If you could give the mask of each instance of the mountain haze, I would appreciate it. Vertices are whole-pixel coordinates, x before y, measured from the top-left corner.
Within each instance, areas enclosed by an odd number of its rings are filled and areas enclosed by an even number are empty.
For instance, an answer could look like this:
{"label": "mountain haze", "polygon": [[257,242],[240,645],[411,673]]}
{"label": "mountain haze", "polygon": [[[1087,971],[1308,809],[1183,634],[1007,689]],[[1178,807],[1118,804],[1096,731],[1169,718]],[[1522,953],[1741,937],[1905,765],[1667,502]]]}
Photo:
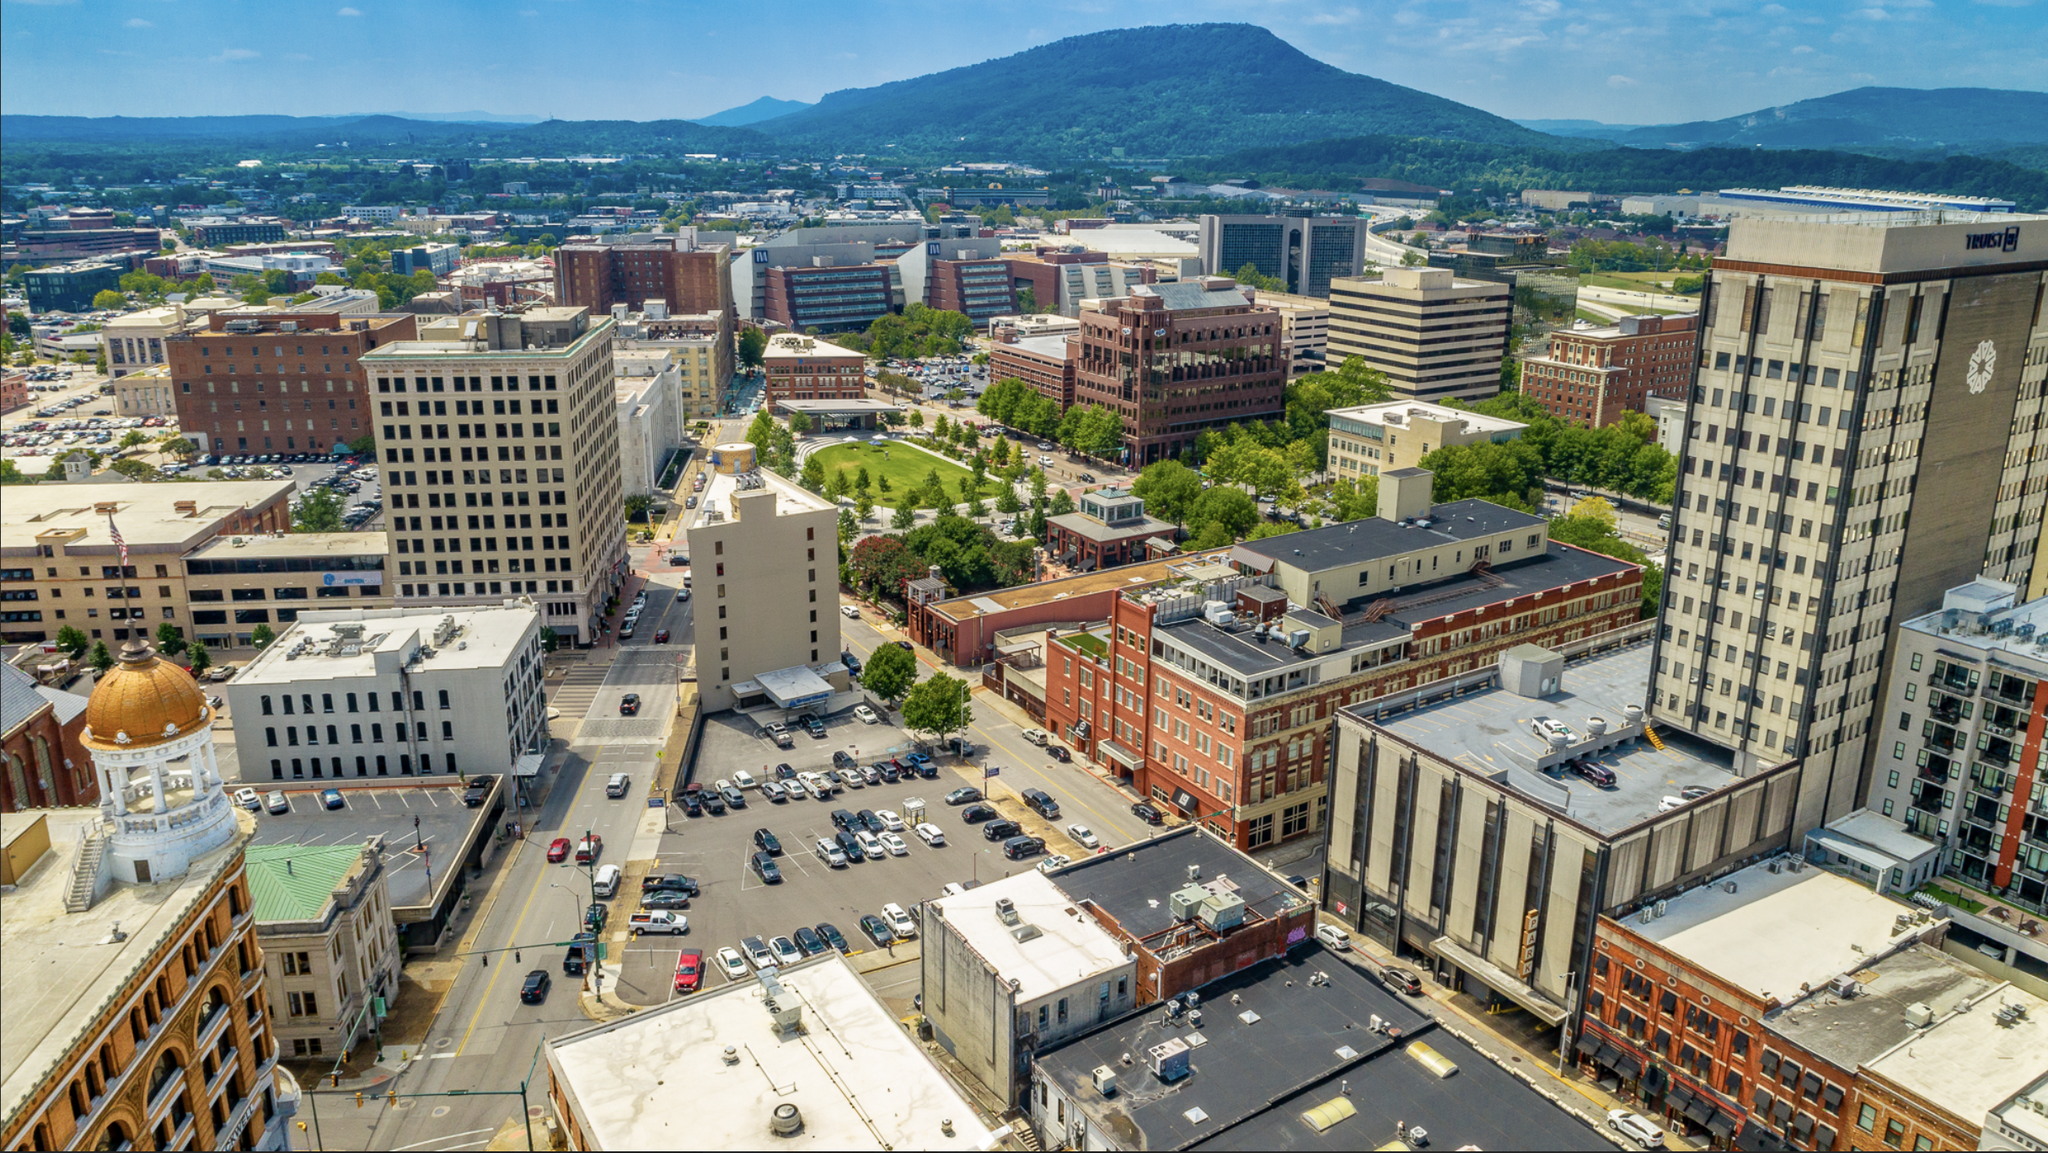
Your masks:
{"label": "mountain haze", "polygon": [[1650,126],[1612,125],[1578,121],[1529,121],[1524,124],[1562,135],[1590,138],[1636,147],[1690,147],[1709,146],[1859,150],[1937,150],[1984,153],[2018,145],[2048,143],[2048,92],[1972,88],[1918,89],[1865,87],[1717,120]]}
{"label": "mountain haze", "polygon": [[804,102],[763,96],[753,102],[695,119],[695,123],[707,126],[737,127],[751,125],[761,121],[798,112],[814,106]]}
{"label": "mountain haze", "polygon": [[1392,134],[1574,149],[1598,146],[1545,135],[1456,102],[1337,68],[1311,58],[1263,28],[1246,24],[1198,24],[1126,29],[1076,36],[995,60],[873,87],[832,92],[810,109],[750,125],[786,142],[873,149],[892,144],[903,152],[1103,156],[1120,147],[1129,156],[1211,155],[1238,148],[1369,134]]}

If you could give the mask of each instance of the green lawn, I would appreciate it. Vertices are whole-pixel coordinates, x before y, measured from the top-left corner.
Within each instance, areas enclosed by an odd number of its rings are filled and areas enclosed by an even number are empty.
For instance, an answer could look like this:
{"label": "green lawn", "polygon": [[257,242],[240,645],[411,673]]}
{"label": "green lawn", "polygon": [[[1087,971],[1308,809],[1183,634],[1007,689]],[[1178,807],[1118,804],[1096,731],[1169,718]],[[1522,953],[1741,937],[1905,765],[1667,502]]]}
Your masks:
{"label": "green lawn", "polygon": [[1637,291],[1653,291],[1670,292],[1672,283],[1675,277],[1701,274],[1697,272],[1661,271],[1646,271],[1642,272],[1583,272],[1578,275],[1581,286],[1602,287]]}
{"label": "green lawn", "polygon": [[[872,491],[878,504],[894,507],[902,493],[923,484],[930,471],[936,469],[948,493],[957,499],[962,481],[971,477],[970,470],[917,449],[894,443],[879,445],[859,443],[838,445],[821,450],[814,455],[824,469],[828,483],[834,470],[846,472],[850,483],[855,479],[861,467],[866,467],[875,485]],[[991,476],[984,481],[981,490],[983,498],[993,498],[1001,482]],[[885,494],[878,485],[883,476],[889,480],[889,489]]]}

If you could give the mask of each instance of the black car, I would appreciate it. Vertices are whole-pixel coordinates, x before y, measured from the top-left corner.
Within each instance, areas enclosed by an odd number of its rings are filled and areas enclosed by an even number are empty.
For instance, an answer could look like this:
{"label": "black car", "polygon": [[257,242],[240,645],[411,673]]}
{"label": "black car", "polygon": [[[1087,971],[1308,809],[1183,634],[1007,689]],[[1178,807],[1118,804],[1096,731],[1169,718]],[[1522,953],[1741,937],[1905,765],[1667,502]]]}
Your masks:
{"label": "black car", "polygon": [[723,815],[727,810],[726,803],[722,795],[716,792],[708,791],[701,794],[704,810],[713,815]]}
{"label": "black car", "polygon": [[961,816],[963,821],[971,824],[993,820],[999,817],[999,812],[993,806],[983,803],[978,803],[969,806],[962,811]]}
{"label": "black car", "polygon": [[834,841],[839,847],[849,863],[860,862],[866,860],[865,851],[851,831],[840,831],[834,835]]}
{"label": "black car", "polygon": [[720,796],[728,807],[735,809],[742,809],[748,806],[743,794],[736,788],[729,787],[720,791]]}
{"label": "black car", "polygon": [[587,906],[584,919],[585,928],[594,933],[602,932],[608,919],[608,907],[601,903],[593,903]]}
{"label": "black car", "polygon": [[950,805],[959,805],[982,801],[984,797],[978,788],[969,786],[956,789],[946,794],[946,803]]}
{"label": "black car", "polygon": [[651,910],[681,910],[690,908],[690,897],[685,893],[669,891],[643,892],[640,902],[641,908]]}
{"label": "black car", "polygon": [[842,662],[852,674],[858,676],[863,666],[859,657],[851,652],[844,652],[841,657]]}
{"label": "black car", "polygon": [[821,923],[816,926],[817,933],[831,947],[843,953],[848,951],[849,947],[847,940],[835,926],[830,923]]}
{"label": "black car", "polygon": [[520,998],[524,1004],[539,1004],[544,1002],[551,985],[551,976],[546,970],[536,969],[528,973],[521,987]]}
{"label": "black car", "polygon": [[823,722],[814,716],[806,716],[802,721],[803,726],[814,739],[823,739],[826,735],[826,727]]}
{"label": "black car", "polygon": [[1131,807],[1131,812],[1147,823],[1153,825],[1163,824],[1164,819],[1162,812],[1153,805],[1143,802],[1136,802]]}
{"label": "black car", "polygon": [[827,952],[832,948],[816,930],[808,926],[799,926],[791,935],[792,941],[806,958]]}
{"label": "black car", "polygon": [[757,847],[772,856],[778,856],[783,855],[784,850],[778,838],[769,830],[761,827],[754,832],[753,839]]}
{"label": "black car", "polygon": [[847,769],[855,767],[856,763],[853,757],[843,750],[835,750],[831,757],[835,769]]}
{"label": "black car", "polygon": [[1021,825],[1014,821],[1006,819],[995,819],[985,824],[982,829],[982,834],[987,841],[999,841],[1019,836],[1023,831]]}
{"label": "black car", "polygon": [[1045,747],[1045,752],[1055,760],[1064,763],[1071,762],[1071,753],[1066,747],[1056,744],[1051,744]]}
{"label": "black car", "polygon": [[771,884],[779,883],[782,879],[779,867],[770,853],[764,851],[753,854],[750,865],[763,882]]}
{"label": "black car", "polygon": [[1034,837],[1019,835],[1007,839],[1003,845],[1003,852],[1008,859],[1019,860],[1041,853],[1044,849],[1044,841]]}
{"label": "black car", "polygon": [[775,766],[775,779],[779,781],[795,780],[799,773],[790,765],[786,763],[781,763]]}
{"label": "black car", "polygon": [[469,807],[480,807],[490,795],[495,779],[492,775],[485,774],[469,777],[468,786],[463,797],[464,804]]}
{"label": "black car", "polygon": [[886,825],[871,809],[862,809],[855,815],[857,823],[869,831],[878,835],[888,830]]}
{"label": "black car", "polygon": [[862,930],[874,943],[877,947],[886,947],[894,943],[895,937],[889,926],[879,917],[873,914],[862,914],[859,924]]}
{"label": "black car", "polygon": [[700,887],[697,880],[686,875],[675,874],[651,875],[643,878],[642,885],[643,892],[662,891],[672,891],[694,896],[699,895]]}
{"label": "black car", "polygon": [[683,793],[680,798],[680,803],[689,817],[697,817],[702,815],[704,810],[704,804],[697,793]]}
{"label": "black car", "polygon": [[902,640],[898,640],[891,643],[904,650],[914,652],[914,646],[910,642]]}
{"label": "black car", "polygon": [[857,819],[853,813],[844,809],[836,809],[831,814],[830,818],[834,827],[843,830],[851,830],[855,824]]}

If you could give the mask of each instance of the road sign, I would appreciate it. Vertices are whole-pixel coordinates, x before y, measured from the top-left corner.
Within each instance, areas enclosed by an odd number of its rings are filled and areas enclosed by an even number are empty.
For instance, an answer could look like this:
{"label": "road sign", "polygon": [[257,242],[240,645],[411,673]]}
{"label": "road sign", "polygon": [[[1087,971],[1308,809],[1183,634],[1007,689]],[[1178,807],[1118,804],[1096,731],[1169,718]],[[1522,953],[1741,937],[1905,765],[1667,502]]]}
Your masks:
{"label": "road sign", "polygon": [[985,767],[984,774],[984,779],[994,778],[999,775],[999,767],[991,765]]}

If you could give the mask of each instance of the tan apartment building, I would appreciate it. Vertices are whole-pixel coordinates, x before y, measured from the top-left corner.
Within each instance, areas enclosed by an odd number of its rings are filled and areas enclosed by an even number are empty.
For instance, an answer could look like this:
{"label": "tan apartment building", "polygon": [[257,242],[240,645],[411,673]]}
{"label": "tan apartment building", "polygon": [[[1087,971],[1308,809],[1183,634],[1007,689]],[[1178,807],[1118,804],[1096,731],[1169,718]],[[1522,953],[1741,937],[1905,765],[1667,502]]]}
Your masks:
{"label": "tan apartment building", "polygon": [[1446,446],[1509,442],[1519,438],[1527,426],[1519,422],[1421,402],[1399,401],[1329,411],[1328,468],[1339,479],[1355,479],[1397,469],[1416,467],[1424,455]]}
{"label": "tan apartment building", "polygon": [[183,305],[171,304],[127,313],[107,321],[99,332],[102,350],[106,358],[110,378],[117,380],[144,369],[168,364],[168,338],[186,327],[189,317]]}
{"label": "tan apartment building", "polygon": [[1379,279],[1339,278],[1331,281],[1328,359],[1340,363],[1354,355],[1386,375],[1396,398],[1406,400],[1483,399],[1498,393],[1500,368],[1510,324],[1511,287],[1500,283],[1456,278],[1447,268],[1388,268]]}
{"label": "tan apartment building", "polygon": [[124,417],[160,417],[175,421],[177,411],[170,371],[167,365],[154,365],[136,369],[114,379],[112,383],[115,414]]}
{"label": "tan apartment building", "polygon": [[677,373],[676,396],[683,418],[712,419],[724,412],[726,389],[735,371],[735,331],[731,310],[671,315],[664,300],[649,300],[641,313],[628,313],[620,320],[621,306],[614,306],[614,317],[620,321],[616,343],[619,349],[670,350]]}
{"label": "tan apartment building", "polygon": [[839,563],[836,508],[825,500],[756,467],[752,444],[714,445],[705,461],[711,477],[697,509],[686,523],[697,607],[697,663],[704,706],[710,711],[771,703],[789,709],[820,701],[834,688],[845,688],[847,669],[838,661],[841,652],[837,588]]}
{"label": "tan apartment building", "polygon": [[204,329],[186,329],[169,338],[169,366],[176,389],[179,429],[206,454],[257,454],[325,451],[363,436],[372,426],[360,357],[382,344],[414,337],[417,323],[413,315],[359,317],[332,312],[305,311],[249,315],[211,314]]}
{"label": "tan apartment building", "polygon": [[384,869],[382,837],[365,844],[316,845],[274,844],[249,847],[246,865],[265,973],[265,990],[280,1049],[299,1059],[338,1058],[369,1030],[372,1000],[396,998],[401,957]]}
{"label": "tan apartment building", "polygon": [[[5,604],[3,641],[16,643],[52,641],[67,624],[114,648],[128,639],[153,636],[161,622],[173,623],[189,638],[193,634],[185,583],[185,557],[219,535],[281,534],[289,529],[290,479],[264,481],[169,483],[49,483],[11,488],[0,508],[0,595]],[[129,560],[124,570],[109,528],[120,529]]]}
{"label": "tan apartment building", "polygon": [[371,385],[399,607],[493,605],[510,596],[532,596],[541,607],[542,623],[566,643],[587,646],[599,636],[603,607],[623,579],[626,560],[613,354],[614,321],[583,308],[551,307],[461,315],[433,327],[431,339],[390,343],[364,356],[363,370]]}

